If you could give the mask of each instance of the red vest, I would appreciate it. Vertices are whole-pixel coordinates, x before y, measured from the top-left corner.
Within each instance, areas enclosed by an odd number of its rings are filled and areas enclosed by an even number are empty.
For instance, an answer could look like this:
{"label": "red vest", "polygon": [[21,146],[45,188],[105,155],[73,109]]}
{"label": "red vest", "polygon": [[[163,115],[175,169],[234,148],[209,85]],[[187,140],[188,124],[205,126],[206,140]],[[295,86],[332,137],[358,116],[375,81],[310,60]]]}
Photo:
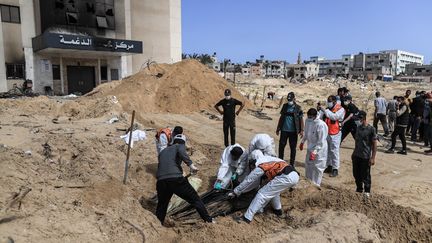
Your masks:
{"label": "red vest", "polygon": [[[340,131],[340,124],[339,120],[334,121],[328,118],[328,117],[325,119],[325,123],[326,123],[328,127],[328,131],[329,135],[335,135],[339,133]],[[332,109],[331,111],[334,113],[338,112],[342,107],[340,104],[336,104]]]}
{"label": "red vest", "polygon": [[171,141],[171,137],[172,133],[170,128],[166,127],[168,128],[162,128],[157,131],[156,136],[155,136],[158,142],[160,141],[159,139],[161,134],[164,133],[167,137],[169,144]]}
{"label": "red vest", "polygon": [[272,180],[274,177],[281,173],[286,166],[290,166],[289,165],[287,162],[283,161],[280,161],[276,162],[269,162],[263,163],[257,166],[259,167],[264,171],[266,178],[268,181]]}

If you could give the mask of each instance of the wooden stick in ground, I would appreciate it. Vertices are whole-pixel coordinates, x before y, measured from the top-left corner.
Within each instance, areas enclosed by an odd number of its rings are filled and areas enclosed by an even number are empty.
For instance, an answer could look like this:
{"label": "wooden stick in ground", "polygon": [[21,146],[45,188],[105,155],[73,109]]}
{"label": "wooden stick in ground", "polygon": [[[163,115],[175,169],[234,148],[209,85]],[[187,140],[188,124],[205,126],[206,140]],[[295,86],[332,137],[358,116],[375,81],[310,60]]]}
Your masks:
{"label": "wooden stick in ground", "polygon": [[135,114],[135,110],[133,110],[132,114],[131,125],[129,131],[129,140],[128,144],[127,155],[125,163],[125,169],[123,181],[123,184],[126,184],[127,177],[128,171],[129,161],[130,151],[132,139],[133,131],[133,127]]}

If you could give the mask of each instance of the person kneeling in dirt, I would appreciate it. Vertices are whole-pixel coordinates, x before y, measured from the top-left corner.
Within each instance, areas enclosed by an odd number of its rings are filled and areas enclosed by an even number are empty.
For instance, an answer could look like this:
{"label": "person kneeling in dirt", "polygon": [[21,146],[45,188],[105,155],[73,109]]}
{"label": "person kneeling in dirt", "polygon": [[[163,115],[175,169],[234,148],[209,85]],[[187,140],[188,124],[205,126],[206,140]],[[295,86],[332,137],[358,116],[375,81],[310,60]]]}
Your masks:
{"label": "person kneeling in dirt", "polygon": [[173,138],[173,145],[170,146],[162,150],[158,157],[157,183],[156,185],[158,202],[156,212],[156,216],[163,225],[166,216],[167,210],[171,197],[175,194],[195,207],[202,219],[206,222],[213,222],[212,216],[210,217],[206,208],[197,193],[189,182],[187,178],[184,177],[181,165],[182,161],[190,167],[191,174],[195,174],[198,170],[193,164],[186,151],[186,136],[179,134]]}
{"label": "person kneeling in dirt", "polygon": [[270,201],[271,203],[275,214],[279,216],[283,216],[282,206],[280,200],[280,193],[285,190],[291,188],[297,184],[299,180],[299,175],[295,168],[285,161],[283,161],[275,157],[265,156],[267,161],[263,163],[262,158],[258,158],[257,163],[257,167],[246,177],[244,181],[231,192],[228,194],[228,198],[234,198],[239,196],[243,193],[248,191],[264,178],[267,183],[259,190],[242,218],[243,221],[250,223],[257,212],[261,211]]}
{"label": "person kneeling in dirt", "polygon": [[249,152],[251,152],[255,150],[259,150],[265,155],[272,156],[276,157],[274,139],[267,134],[256,134],[251,141],[249,145]]}
{"label": "person kneeling in dirt", "polygon": [[370,172],[371,166],[375,165],[375,159],[377,148],[377,136],[376,131],[373,126],[368,124],[366,118],[366,112],[360,111],[358,116],[361,122],[357,129],[355,137],[355,147],[352,156],[353,169],[353,173],[355,181],[357,187],[356,192],[363,193],[363,188],[365,198],[369,197],[371,186],[371,176]]}
{"label": "person kneeling in dirt", "polygon": [[167,147],[172,144],[173,140],[171,139],[174,137],[178,134],[183,134],[183,129],[181,126],[177,126],[172,130],[168,127],[159,129],[156,134],[155,137],[155,139],[157,152],[159,155],[161,151]]}
{"label": "person kneeling in dirt", "polygon": [[234,144],[227,147],[224,151],[221,157],[221,165],[218,171],[217,179],[214,185],[214,189],[218,190],[227,189],[228,186],[233,183],[239,179],[238,177],[243,175],[245,171],[248,161],[248,155],[244,148],[238,144]]}
{"label": "person kneeling in dirt", "polygon": [[305,163],[305,170],[306,178],[312,181],[316,186],[320,186],[324,171],[326,167],[328,152],[327,135],[328,137],[328,128],[324,121],[319,119],[317,109],[312,108],[307,111],[307,118],[305,128],[305,135],[301,141],[300,146],[300,150],[303,150],[305,141],[307,144],[307,151]]}

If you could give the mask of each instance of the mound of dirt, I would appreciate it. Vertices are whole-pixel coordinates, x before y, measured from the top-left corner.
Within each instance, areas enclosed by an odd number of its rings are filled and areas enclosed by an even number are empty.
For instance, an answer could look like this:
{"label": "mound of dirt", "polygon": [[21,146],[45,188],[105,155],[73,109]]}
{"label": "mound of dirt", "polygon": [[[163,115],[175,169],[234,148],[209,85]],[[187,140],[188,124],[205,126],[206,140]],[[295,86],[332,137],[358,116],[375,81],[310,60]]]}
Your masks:
{"label": "mound of dirt", "polygon": [[152,66],[124,79],[118,83],[102,85],[92,92],[97,97],[109,95],[115,95],[123,107],[126,111],[136,110],[142,113],[150,112],[154,113],[165,112],[176,113],[180,114],[200,111],[204,109],[209,109],[215,105],[223,96],[224,90],[228,88],[232,90],[232,96],[239,100],[247,102],[240,93],[225,80],[213,71],[195,60],[186,60],[171,65],[165,64],[157,64]]}

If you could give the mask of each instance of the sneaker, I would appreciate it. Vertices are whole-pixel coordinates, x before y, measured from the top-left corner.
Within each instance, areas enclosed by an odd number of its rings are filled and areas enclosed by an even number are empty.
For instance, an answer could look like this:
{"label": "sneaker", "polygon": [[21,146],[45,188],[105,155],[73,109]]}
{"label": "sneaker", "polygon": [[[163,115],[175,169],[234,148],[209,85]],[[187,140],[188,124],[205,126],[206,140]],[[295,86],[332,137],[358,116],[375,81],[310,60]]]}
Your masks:
{"label": "sneaker", "polygon": [[273,209],[273,213],[278,216],[282,216],[283,214],[283,210],[281,209]]}
{"label": "sneaker", "polygon": [[364,193],[363,194],[363,198],[364,200],[368,200],[370,197],[370,193],[366,192]]}
{"label": "sneaker", "polygon": [[235,220],[238,224],[239,223],[245,222],[249,224],[252,222],[246,218],[244,217],[246,216],[242,216],[240,217],[236,217]]}
{"label": "sneaker", "polygon": [[324,173],[331,173],[332,171],[332,166],[328,166],[324,171]]}
{"label": "sneaker", "polygon": [[212,217],[211,222],[207,222],[209,223],[216,224],[216,221],[214,217],[213,219]]}
{"label": "sneaker", "polygon": [[402,151],[398,151],[397,154],[406,155],[407,155],[407,151],[405,150],[400,150]]}
{"label": "sneaker", "polygon": [[333,169],[331,175],[330,173],[330,177],[337,177],[338,175],[338,170],[337,169]]}
{"label": "sneaker", "polygon": [[392,154],[396,153],[395,152],[393,148],[391,148],[387,150],[386,149],[385,153]]}

